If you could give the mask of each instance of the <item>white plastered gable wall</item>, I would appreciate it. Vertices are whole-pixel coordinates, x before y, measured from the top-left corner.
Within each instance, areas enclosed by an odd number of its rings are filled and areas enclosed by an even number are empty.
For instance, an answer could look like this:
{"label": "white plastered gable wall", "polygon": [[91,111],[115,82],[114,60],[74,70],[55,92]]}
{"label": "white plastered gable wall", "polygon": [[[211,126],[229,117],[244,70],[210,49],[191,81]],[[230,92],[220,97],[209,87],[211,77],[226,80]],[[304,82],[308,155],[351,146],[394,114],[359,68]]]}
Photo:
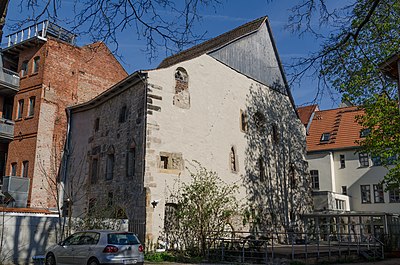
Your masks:
{"label": "white plastered gable wall", "polygon": [[[265,86],[235,71],[206,54],[164,69],[159,69],[148,72],[148,81],[149,93],[162,97],[162,100],[156,102],[161,111],[152,111],[151,115],[147,115],[146,163],[144,184],[149,190],[148,202],[155,200],[160,202],[156,207],[147,207],[146,229],[149,240],[155,242],[163,230],[165,204],[168,200],[169,193],[174,190],[175,180],[190,181],[188,170],[166,172],[159,169],[159,158],[160,152],[181,153],[185,162],[184,166],[189,166],[188,161],[196,160],[209,170],[216,171],[223,180],[228,183],[238,183],[241,187],[238,197],[243,203],[246,197],[246,190],[243,185],[243,177],[246,173],[245,164],[245,154],[247,146],[247,140],[244,133],[240,130],[240,110],[246,110],[249,96],[251,89],[261,89],[266,96],[263,100],[270,104],[278,104],[285,110],[280,113],[290,113],[285,117],[277,117],[277,122],[283,122],[287,119],[294,121],[302,131],[301,137],[305,140],[305,130],[296,116],[288,96],[272,90]],[[190,109],[183,109],[173,105],[173,98],[175,91],[175,82],[174,73],[179,66],[187,70],[189,81]],[[238,173],[231,172],[229,156],[232,145],[236,148],[238,163]],[[272,97],[274,102],[270,102]]]}

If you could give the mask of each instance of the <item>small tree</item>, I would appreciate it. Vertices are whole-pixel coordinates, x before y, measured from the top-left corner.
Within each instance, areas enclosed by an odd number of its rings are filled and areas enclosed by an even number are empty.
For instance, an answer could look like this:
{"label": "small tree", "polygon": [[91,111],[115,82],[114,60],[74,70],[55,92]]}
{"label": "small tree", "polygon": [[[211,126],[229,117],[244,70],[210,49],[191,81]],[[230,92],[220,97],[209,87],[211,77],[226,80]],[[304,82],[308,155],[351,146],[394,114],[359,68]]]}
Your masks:
{"label": "small tree", "polygon": [[171,200],[176,203],[176,209],[174,218],[175,224],[174,229],[169,231],[176,240],[177,238],[179,246],[195,255],[204,254],[208,246],[206,241],[209,237],[209,244],[212,244],[212,238],[218,238],[223,234],[225,225],[229,223],[231,219],[238,211],[238,203],[235,195],[238,189],[238,185],[229,185],[223,181],[216,172],[209,171],[198,162],[194,161],[194,172],[188,169],[191,176],[191,182],[181,184],[177,192],[171,195]]}

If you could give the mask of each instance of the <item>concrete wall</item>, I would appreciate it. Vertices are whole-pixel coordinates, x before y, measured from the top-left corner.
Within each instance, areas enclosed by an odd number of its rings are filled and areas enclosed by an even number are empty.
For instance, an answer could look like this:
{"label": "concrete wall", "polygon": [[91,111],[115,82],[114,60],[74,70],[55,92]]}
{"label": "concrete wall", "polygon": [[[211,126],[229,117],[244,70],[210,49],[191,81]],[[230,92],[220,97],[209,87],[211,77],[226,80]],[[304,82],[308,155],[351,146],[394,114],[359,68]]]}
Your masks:
{"label": "concrete wall", "polygon": [[56,227],[58,226],[58,216],[56,215],[8,213],[0,212],[0,236],[4,231],[3,247],[0,253],[0,259],[3,264],[30,264],[32,261],[32,257],[36,255],[44,255],[45,249],[52,245],[57,243]]}

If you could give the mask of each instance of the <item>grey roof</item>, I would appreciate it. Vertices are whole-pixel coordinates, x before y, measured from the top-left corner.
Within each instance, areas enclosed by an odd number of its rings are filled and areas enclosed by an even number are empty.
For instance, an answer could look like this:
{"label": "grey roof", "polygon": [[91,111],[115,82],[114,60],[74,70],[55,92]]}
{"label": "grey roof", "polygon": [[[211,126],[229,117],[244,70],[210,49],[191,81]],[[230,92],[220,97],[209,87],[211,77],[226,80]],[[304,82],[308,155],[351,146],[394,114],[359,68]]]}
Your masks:
{"label": "grey roof", "polygon": [[237,39],[255,31],[259,29],[262,24],[266,22],[267,16],[264,16],[240,26],[232,30],[218,36],[181,52],[166,58],[159,64],[158,68],[165,68],[171,66],[180,62],[185,61],[192,59],[223,46]]}

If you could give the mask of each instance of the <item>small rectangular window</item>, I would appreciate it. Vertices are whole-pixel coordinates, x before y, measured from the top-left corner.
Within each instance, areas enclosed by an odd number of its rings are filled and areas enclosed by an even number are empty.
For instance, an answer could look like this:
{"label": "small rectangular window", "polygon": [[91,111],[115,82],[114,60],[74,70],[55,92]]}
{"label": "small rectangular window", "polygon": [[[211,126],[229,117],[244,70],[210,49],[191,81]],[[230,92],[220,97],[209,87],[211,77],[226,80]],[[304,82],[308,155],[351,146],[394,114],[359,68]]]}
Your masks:
{"label": "small rectangular window", "polygon": [[34,58],[33,65],[33,73],[37,73],[39,71],[40,63],[40,57],[38,56]]}
{"label": "small rectangular window", "polygon": [[126,160],[127,158],[126,164],[127,164],[126,168],[127,172],[127,176],[128,178],[132,178],[135,174],[136,155],[136,149],[134,148],[132,148],[128,151]]}
{"label": "small rectangular window", "polygon": [[97,158],[93,158],[91,162],[91,169],[90,180],[91,184],[93,184],[97,183],[98,173],[98,160]]}
{"label": "small rectangular window", "polygon": [[389,190],[389,202],[392,203],[400,203],[400,189],[396,188],[398,189]]}
{"label": "small rectangular window", "polygon": [[371,203],[371,194],[370,185],[360,185],[361,191],[361,203],[365,204],[367,203]]}
{"label": "small rectangular window", "polygon": [[30,117],[34,116],[35,102],[35,97],[33,96],[34,97],[30,97],[29,100],[29,109],[28,116]]}
{"label": "small rectangular window", "polygon": [[347,195],[347,186],[342,186],[342,193],[343,195]]}
{"label": "small rectangular window", "polygon": [[111,180],[113,179],[114,167],[114,154],[109,154],[107,155],[106,172],[106,180]]}
{"label": "small rectangular window", "polygon": [[23,77],[27,75],[28,73],[28,61],[24,61],[23,63],[22,61],[21,67],[20,76]]}
{"label": "small rectangular window", "polygon": [[345,155],[340,155],[340,168],[345,168]]}
{"label": "small rectangular window", "polygon": [[16,176],[17,167],[17,163],[13,162],[15,163],[11,163],[11,170],[10,175],[12,176]]}
{"label": "small rectangular window", "polygon": [[360,167],[368,167],[369,165],[369,157],[367,153],[359,153],[359,161]]}
{"label": "small rectangular window", "polygon": [[29,161],[23,161],[22,166],[22,177],[27,178],[28,178],[28,177]]}
{"label": "small rectangular window", "polygon": [[108,207],[112,207],[114,203],[114,197],[113,192],[108,192],[107,205]]}
{"label": "small rectangular window", "polygon": [[248,121],[247,115],[246,111],[240,110],[240,128],[242,132],[246,132],[247,131]]}
{"label": "small rectangular window", "polygon": [[320,186],[319,188],[319,174],[318,170],[310,170],[311,179],[312,183],[312,189],[317,190],[319,190]]}
{"label": "small rectangular window", "polygon": [[22,99],[18,101],[18,106],[17,115],[17,119],[21,119],[23,115],[24,101],[23,99]]}
{"label": "small rectangular window", "polygon": [[160,166],[160,168],[164,169],[168,169],[168,156],[160,156],[160,163],[161,161]]}
{"label": "small rectangular window", "polygon": [[320,142],[325,142],[329,141],[330,137],[330,133],[323,133],[321,136]]}
{"label": "small rectangular window", "polygon": [[374,202],[377,203],[384,203],[384,195],[383,186],[380,184],[375,184],[373,185],[374,193]]}
{"label": "small rectangular window", "polygon": [[94,130],[96,133],[99,129],[99,118],[96,118],[95,121],[94,126]]}
{"label": "small rectangular window", "polygon": [[124,106],[120,109],[119,118],[119,123],[124,123],[126,121],[127,117],[127,108],[128,107]]}

